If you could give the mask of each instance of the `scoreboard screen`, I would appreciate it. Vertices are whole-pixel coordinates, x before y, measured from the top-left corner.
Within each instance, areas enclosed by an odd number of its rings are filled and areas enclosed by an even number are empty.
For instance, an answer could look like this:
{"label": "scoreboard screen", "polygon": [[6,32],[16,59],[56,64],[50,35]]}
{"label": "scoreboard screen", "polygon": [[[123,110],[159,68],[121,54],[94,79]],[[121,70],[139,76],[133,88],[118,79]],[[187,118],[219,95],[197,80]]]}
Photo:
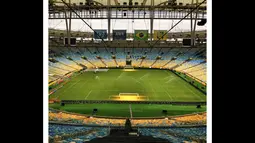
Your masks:
{"label": "scoreboard screen", "polygon": [[183,46],[191,46],[191,39],[183,39]]}
{"label": "scoreboard screen", "polygon": [[[70,45],[74,46],[75,44],[76,46],[76,38],[70,38]],[[68,45],[68,38],[65,38],[64,43],[66,45]]]}

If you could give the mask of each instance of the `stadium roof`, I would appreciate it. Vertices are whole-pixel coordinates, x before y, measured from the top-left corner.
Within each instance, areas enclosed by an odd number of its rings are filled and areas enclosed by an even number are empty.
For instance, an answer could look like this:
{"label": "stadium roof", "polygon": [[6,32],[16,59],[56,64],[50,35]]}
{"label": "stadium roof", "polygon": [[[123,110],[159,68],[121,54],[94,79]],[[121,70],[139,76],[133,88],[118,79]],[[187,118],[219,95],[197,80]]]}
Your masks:
{"label": "stadium roof", "polygon": [[[98,3],[98,4],[107,5],[108,0],[71,0],[72,5],[74,3],[79,4],[81,1],[84,5],[85,3],[86,2],[90,2],[88,1],[93,2],[91,1]],[[204,0],[177,0],[176,1],[177,4],[182,3],[184,5],[190,4],[189,5],[193,2],[192,1],[194,2],[192,3],[196,3],[196,1],[198,1],[198,3],[200,3]],[[130,0],[134,3],[132,4],[138,3],[138,5],[141,5],[141,3],[144,3],[144,5],[150,5],[152,4],[152,0]],[[129,0],[110,0],[111,5],[118,5],[119,2],[120,4],[121,5],[126,2],[127,6],[129,4]],[[154,0],[154,5],[158,5],[166,3],[173,1],[175,0]],[[61,3],[62,3],[62,0],[54,0]],[[205,4],[201,5],[202,6],[206,6],[206,2]],[[66,2],[69,2],[69,0],[66,0]]]}

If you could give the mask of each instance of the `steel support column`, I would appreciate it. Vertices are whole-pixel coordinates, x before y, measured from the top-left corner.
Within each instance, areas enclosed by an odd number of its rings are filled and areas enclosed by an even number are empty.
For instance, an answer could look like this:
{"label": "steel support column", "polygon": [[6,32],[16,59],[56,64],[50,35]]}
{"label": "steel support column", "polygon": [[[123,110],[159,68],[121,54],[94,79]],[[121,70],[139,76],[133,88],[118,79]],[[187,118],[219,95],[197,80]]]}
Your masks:
{"label": "steel support column", "polygon": [[[69,29],[68,41],[68,45],[70,45],[70,41],[71,31],[71,23],[72,15],[72,11],[70,9],[70,16],[69,23],[69,27],[68,31]],[[69,0],[69,4],[71,7],[71,0]]]}
{"label": "steel support column", "polygon": [[[198,12],[199,10],[197,8],[196,12],[194,25],[193,34],[193,39],[195,36],[196,28],[197,18]],[[196,0],[196,5],[198,5],[198,0]],[[195,40],[194,41],[195,43]]]}
{"label": "steel support column", "polygon": [[[192,15],[193,16],[191,11],[190,15],[191,19],[191,46],[195,45],[194,44],[193,38],[194,40],[193,35],[193,19]],[[193,5],[193,1],[195,0],[192,0],[191,5],[192,7]]]}
{"label": "steel support column", "polygon": [[151,17],[150,20],[150,43],[152,43],[153,31],[153,25],[154,13],[154,9],[153,8],[154,4],[154,0],[151,0],[151,6],[152,6],[150,10]]}
{"label": "steel support column", "polygon": [[[67,36],[69,39],[69,32],[68,28],[69,30],[67,17],[66,10],[66,8],[64,14],[65,12],[65,18],[66,28]],[[69,40],[67,41],[69,42]],[[65,39],[64,40],[65,42]],[[70,43],[68,43],[68,44],[69,44]]]}
{"label": "steel support column", "polygon": [[[107,18],[108,16],[108,41],[112,40],[110,39],[111,29],[110,30],[111,26],[111,11],[109,7],[107,12],[108,12]],[[107,4],[110,8],[111,2],[111,0],[107,0]]]}

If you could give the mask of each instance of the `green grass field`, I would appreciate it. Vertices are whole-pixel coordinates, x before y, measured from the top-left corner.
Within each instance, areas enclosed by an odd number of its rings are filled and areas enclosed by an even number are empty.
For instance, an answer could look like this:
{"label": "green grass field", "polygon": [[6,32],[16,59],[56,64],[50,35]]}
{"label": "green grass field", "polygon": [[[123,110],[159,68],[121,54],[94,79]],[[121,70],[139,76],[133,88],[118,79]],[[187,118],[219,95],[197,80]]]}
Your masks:
{"label": "green grass field", "polygon": [[82,74],[77,76],[72,79],[60,89],[54,93],[49,97],[50,99],[71,100],[111,100],[115,96],[120,94],[118,93],[137,93],[141,96],[145,96],[144,100],[153,101],[181,101],[200,102],[206,101],[206,96],[202,92],[198,90],[182,79],[173,73],[169,71],[165,70],[157,70],[143,69],[132,71],[124,71],[121,69],[110,69],[106,72],[99,72],[95,74],[92,72],[86,72]]}
{"label": "green grass field", "polygon": [[[95,74],[92,72],[86,72],[73,78],[61,88],[50,96],[49,99],[72,100],[115,100],[112,98],[120,93],[137,93],[141,96],[145,96],[144,100],[151,101],[173,101],[206,102],[206,95],[170,71],[165,70],[143,69],[132,71],[125,71],[122,69],[110,69],[106,72],[99,72]],[[197,109],[195,105],[166,105],[144,104],[132,104],[131,109],[133,117],[157,117],[179,115],[187,114],[206,111],[206,105],[199,109]],[[99,110],[96,115],[101,116],[130,117],[130,113],[129,104],[110,104],[67,104],[64,106],[60,106],[60,104],[49,104],[49,107],[66,111],[90,115],[95,107]],[[162,113],[162,110],[168,110],[167,114]]]}

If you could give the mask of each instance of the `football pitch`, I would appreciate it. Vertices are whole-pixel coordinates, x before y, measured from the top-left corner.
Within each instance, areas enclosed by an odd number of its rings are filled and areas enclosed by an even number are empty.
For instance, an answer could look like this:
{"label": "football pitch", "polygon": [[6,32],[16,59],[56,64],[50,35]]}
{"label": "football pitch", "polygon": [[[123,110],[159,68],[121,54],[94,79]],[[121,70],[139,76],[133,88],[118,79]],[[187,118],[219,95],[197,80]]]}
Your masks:
{"label": "football pitch", "polygon": [[206,102],[206,95],[170,71],[166,70],[142,69],[127,70],[121,69],[110,69],[107,71],[101,71],[96,73],[92,72],[85,72],[81,74],[74,77],[69,81],[64,86],[54,93],[49,97],[50,99],[69,100],[133,100],[156,101],[173,101],[180,102],[178,101],[191,102]]}

